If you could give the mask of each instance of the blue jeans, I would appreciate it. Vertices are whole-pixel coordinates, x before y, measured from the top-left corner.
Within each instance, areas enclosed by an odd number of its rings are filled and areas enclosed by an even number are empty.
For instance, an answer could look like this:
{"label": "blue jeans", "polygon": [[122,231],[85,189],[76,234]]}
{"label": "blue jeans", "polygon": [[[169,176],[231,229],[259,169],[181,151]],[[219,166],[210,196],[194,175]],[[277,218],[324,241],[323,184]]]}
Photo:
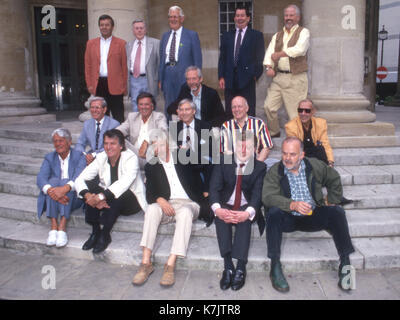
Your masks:
{"label": "blue jeans", "polygon": [[130,81],[129,80],[130,86],[130,93],[132,105],[132,111],[134,112],[138,112],[137,104],[136,100],[138,95],[142,92],[148,92],[148,87],[147,78],[146,76],[142,76],[137,78],[134,78],[131,74],[129,75]]}

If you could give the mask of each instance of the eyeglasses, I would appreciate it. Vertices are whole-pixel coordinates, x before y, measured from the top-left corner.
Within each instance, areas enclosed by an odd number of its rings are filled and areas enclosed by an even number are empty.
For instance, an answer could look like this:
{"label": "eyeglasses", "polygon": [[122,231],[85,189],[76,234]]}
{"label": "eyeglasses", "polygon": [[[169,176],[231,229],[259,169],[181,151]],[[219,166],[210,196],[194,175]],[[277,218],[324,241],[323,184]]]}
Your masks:
{"label": "eyeglasses", "polygon": [[299,108],[297,109],[298,113],[303,113],[304,112],[308,114],[311,113],[311,109]]}

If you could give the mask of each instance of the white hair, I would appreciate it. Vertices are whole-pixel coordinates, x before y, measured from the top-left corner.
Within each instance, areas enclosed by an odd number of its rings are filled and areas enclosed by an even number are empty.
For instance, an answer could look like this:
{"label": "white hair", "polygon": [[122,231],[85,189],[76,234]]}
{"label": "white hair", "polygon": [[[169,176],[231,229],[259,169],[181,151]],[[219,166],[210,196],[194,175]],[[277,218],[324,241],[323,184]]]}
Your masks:
{"label": "white hair", "polygon": [[58,136],[66,139],[70,141],[72,141],[72,137],[70,131],[68,129],[62,128],[58,128],[54,130],[51,135],[52,139],[56,133]]}
{"label": "white hair", "polygon": [[182,9],[183,8],[181,8],[178,6],[171,6],[169,9],[168,13],[170,13],[172,11],[179,11],[179,15],[180,17],[184,17],[184,13]]}

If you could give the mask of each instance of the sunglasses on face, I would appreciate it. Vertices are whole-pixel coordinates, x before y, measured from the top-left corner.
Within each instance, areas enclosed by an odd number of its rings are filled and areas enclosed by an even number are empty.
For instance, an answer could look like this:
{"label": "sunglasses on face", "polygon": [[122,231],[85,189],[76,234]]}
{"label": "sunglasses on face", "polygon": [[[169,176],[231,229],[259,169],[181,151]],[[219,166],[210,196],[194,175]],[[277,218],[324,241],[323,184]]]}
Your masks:
{"label": "sunglasses on face", "polygon": [[303,113],[304,112],[308,114],[311,113],[311,109],[299,108],[297,109],[298,113]]}

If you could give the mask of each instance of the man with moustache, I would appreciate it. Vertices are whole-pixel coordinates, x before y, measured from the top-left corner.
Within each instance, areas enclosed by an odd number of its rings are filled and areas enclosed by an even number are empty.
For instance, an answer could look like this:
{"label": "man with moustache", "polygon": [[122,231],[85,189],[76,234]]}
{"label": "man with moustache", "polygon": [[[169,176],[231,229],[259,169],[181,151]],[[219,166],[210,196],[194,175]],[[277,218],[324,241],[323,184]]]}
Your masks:
{"label": "man with moustache", "polygon": [[[262,194],[262,201],[266,208],[266,225],[268,256],[271,260],[270,278],[273,286],[279,292],[289,292],[289,286],[283,274],[280,260],[282,237],[282,233],[296,231],[311,232],[326,230],[331,234],[340,258],[338,286],[343,290],[349,290],[345,283],[347,272],[345,266],[350,266],[349,255],[354,252],[349,232],[347,220],[343,208],[339,206],[342,195],[342,188],[340,176],[335,170],[316,158],[308,158],[304,156],[303,143],[296,137],[287,137],[282,143],[282,160],[274,165],[267,173],[264,179]],[[322,188],[326,186],[328,203],[326,206]]]}
{"label": "man with moustache", "polygon": [[183,23],[185,18],[183,10],[177,6],[173,6],[169,8],[168,19],[169,26],[171,30],[164,33],[160,42],[159,86],[164,93],[165,103],[165,107],[164,111],[170,120],[170,117],[167,113],[167,109],[170,104],[177,99],[181,87],[185,82],[185,72],[186,68],[193,65],[202,68],[202,55],[199,38],[197,32],[184,28]]}
{"label": "man with moustache", "polygon": [[299,8],[295,5],[290,5],[284,9],[284,28],[273,36],[265,55],[263,63],[266,69],[266,75],[273,78],[267,92],[267,96],[264,104],[264,108],[267,118],[267,123],[272,137],[280,137],[280,130],[278,118],[278,111],[284,102],[290,121],[297,116],[297,108],[298,102],[306,98],[308,89],[307,68],[308,70],[306,54],[309,47],[310,35],[309,30],[298,25],[301,17]]}
{"label": "man with moustache", "polygon": [[225,113],[223,106],[218,93],[215,89],[209,87],[203,84],[203,78],[201,69],[195,66],[189,66],[185,71],[186,83],[181,88],[178,98],[171,104],[169,106],[167,111],[170,115],[177,114],[178,103],[184,99],[190,99],[195,103],[196,109],[195,118],[209,123],[213,127],[220,127],[222,123],[226,120]]}
{"label": "man with moustache", "polygon": [[101,37],[88,40],[85,53],[85,77],[88,91],[93,95],[103,97],[107,102],[107,110],[106,114],[109,116],[111,111],[113,118],[122,123],[124,120],[124,112],[123,97],[127,92],[127,61],[126,56],[125,41],[112,35],[114,25],[114,21],[110,15],[101,15],[98,21]]}

